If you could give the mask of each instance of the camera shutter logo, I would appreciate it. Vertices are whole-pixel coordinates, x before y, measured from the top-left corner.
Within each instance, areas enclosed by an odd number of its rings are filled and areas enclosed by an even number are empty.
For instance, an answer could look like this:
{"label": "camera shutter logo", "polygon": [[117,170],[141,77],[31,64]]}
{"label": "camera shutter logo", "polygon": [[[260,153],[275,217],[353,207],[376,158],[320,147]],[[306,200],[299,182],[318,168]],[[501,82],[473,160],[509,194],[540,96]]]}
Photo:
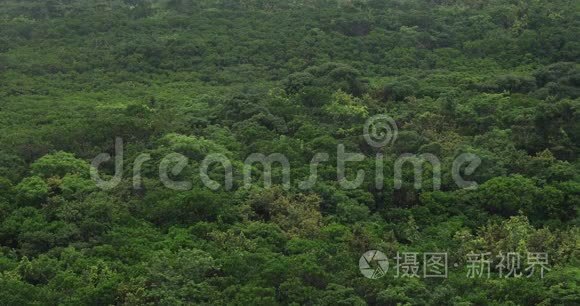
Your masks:
{"label": "camera shutter logo", "polygon": [[377,279],[383,277],[387,273],[389,266],[388,258],[385,254],[380,251],[372,250],[368,251],[361,256],[359,260],[359,268],[361,272],[366,278],[373,279]]}

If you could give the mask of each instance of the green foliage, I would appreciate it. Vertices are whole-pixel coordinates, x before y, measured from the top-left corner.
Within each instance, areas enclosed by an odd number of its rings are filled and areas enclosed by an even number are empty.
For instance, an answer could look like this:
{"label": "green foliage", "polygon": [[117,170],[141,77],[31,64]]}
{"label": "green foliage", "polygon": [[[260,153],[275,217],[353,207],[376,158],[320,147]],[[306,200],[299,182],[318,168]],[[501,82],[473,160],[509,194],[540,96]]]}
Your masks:
{"label": "green foliage", "polygon": [[[580,49],[577,4],[567,0],[542,1],[362,0],[345,1],[221,0],[116,0],[78,1],[4,0],[0,12],[0,304],[13,305],[252,305],[572,305],[578,303],[578,237],[580,116]],[[446,280],[405,278],[366,280],[356,266],[361,254],[374,249],[384,251],[392,261],[397,252],[449,252],[450,263],[464,264],[469,252],[548,252],[551,269],[544,278],[498,279],[495,267],[491,279],[468,279],[461,267],[452,267]],[[227,156],[238,173],[249,153],[282,153],[290,160],[292,185],[288,191],[280,186],[243,188],[242,174],[234,173],[232,190],[205,188],[198,177],[200,162],[212,152]],[[403,188],[395,189],[392,175],[396,159],[403,153],[432,153],[442,162],[441,190],[431,189],[434,166],[425,166],[422,189],[413,188],[413,168],[403,167]],[[115,156],[115,137],[123,138],[123,179],[114,190],[100,190],[89,176],[90,162],[101,152]],[[381,149],[368,146],[362,134],[366,118],[385,113],[394,118],[399,129],[396,142]],[[358,190],[343,190],[336,179],[337,144],[365,156],[364,162],[348,163],[347,178],[364,169],[366,178]],[[191,182],[190,190],[172,191],[159,182],[159,163],[171,152],[188,157],[187,167],[169,178]],[[481,165],[463,178],[477,183],[477,189],[459,189],[450,172],[455,158],[464,152],[479,156]],[[318,181],[311,190],[296,190],[298,180],[308,179],[311,169],[309,163],[315,153],[329,153],[329,160],[318,165]],[[133,168],[142,152],[152,158],[142,164],[141,189],[133,188]],[[385,179],[379,187],[374,179],[376,153],[383,154]],[[222,165],[212,165],[209,176],[222,184],[225,178]],[[114,174],[113,160],[99,166],[102,173]],[[282,172],[275,168],[272,181],[279,185]],[[263,174],[261,165],[253,172]]]}
{"label": "green foliage", "polygon": [[19,202],[25,205],[36,205],[40,204],[45,201],[50,191],[48,184],[41,178],[37,176],[33,176],[23,179],[15,188]]}
{"label": "green foliage", "polygon": [[83,160],[75,158],[73,154],[61,151],[56,153],[43,156],[30,165],[32,173],[41,177],[47,178],[56,176],[61,178],[68,174],[76,174],[87,177],[89,167],[88,163]]}

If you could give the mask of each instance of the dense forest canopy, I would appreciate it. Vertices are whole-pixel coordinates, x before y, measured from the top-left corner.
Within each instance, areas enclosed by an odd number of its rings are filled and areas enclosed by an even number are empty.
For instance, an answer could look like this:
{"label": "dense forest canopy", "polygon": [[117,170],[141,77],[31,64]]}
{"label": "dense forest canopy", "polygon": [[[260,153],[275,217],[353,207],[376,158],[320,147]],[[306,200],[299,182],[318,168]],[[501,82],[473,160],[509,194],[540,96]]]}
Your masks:
{"label": "dense forest canopy", "polygon": [[[572,305],[580,302],[578,207],[580,203],[580,2],[569,0],[121,0],[0,0],[0,305],[127,305],[158,304],[299,305]],[[446,252],[450,266],[447,278],[394,277],[395,257],[401,252]],[[495,256],[509,252],[522,254],[521,273],[526,269],[525,255],[535,251],[549,255],[549,269],[543,277],[504,277]],[[271,188],[261,183],[266,169],[257,165],[251,169],[257,174],[250,188],[244,187],[243,164],[252,153],[285,155],[290,165],[290,186],[282,185],[285,173],[273,165]],[[118,154],[117,138],[123,143],[121,180],[111,189],[100,188],[90,176],[91,162],[101,153]],[[206,188],[199,175],[205,156],[217,153],[229,160],[234,171],[231,187]],[[365,121],[379,114],[388,114],[398,128],[397,140],[379,149],[365,141]],[[401,181],[394,177],[400,155],[437,156],[443,172],[439,184],[431,178],[436,169],[426,164],[422,187],[415,188],[413,167],[404,167]],[[346,174],[351,180],[360,169],[367,174],[359,188],[346,189],[337,178],[337,147],[364,155],[363,161],[348,163]],[[368,250],[380,250],[390,259],[390,271],[381,279],[370,279],[361,274],[359,260]],[[172,179],[190,182],[183,190],[168,189],[159,178],[159,169],[170,154],[187,157],[183,170],[170,174]],[[461,154],[477,156],[481,164],[465,178],[478,184],[476,188],[460,188],[450,171]],[[469,277],[468,256],[489,252],[493,257],[489,277]],[[317,182],[306,191],[298,186],[311,172],[311,159],[318,153],[328,153],[328,161],[319,163]],[[218,183],[228,178],[222,167],[213,165],[208,176]],[[98,169],[105,179],[116,174],[113,159]],[[385,179],[378,185],[373,175],[381,167]],[[139,184],[135,185],[134,168],[142,167]]]}

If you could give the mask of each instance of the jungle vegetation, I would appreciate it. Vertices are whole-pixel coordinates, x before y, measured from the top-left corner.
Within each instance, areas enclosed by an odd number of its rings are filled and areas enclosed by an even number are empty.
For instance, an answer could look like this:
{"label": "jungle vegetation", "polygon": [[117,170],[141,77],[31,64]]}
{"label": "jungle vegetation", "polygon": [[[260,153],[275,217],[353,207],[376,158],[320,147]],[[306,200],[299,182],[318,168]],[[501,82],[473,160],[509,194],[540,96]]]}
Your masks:
{"label": "jungle vegetation", "polygon": [[[0,0],[0,304],[5,305],[367,305],[573,305],[580,302],[578,209],[580,202],[580,1],[564,0],[32,0]],[[292,189],[281,188],[281,171],[274,171],[271,189],[258,183],[245,189],[237,171],[232,190],[210,190],[199,181],[199,165],[208,153],[222,153],[238,171],[248,154],[284,153],[291,163]],[[358,269],[359,257],[368,250],[381,250],[391,259],[399,252],[447,252],[451,265],[446,279],[396,278],[391,274],[375,280],[365,278]],[[551,270],[543,277],[500,278],[494,262],[490,278],[467,278],[466,254],[512,252],[547,252]],[[437,155],[444,169],[440,189],[433,189],[427,169],[424,188],[414,189],[412,168],[406,168],[402,188],[396,188],[391,174],[378,189],[373,177],[376,153],[384,154],[384,173],[392,173],[396,158],[404,153]],[[89,175],[90,162],[101,153],[115,154],[115,138],[124,141],[124,177],[112,191],[99,189]],[[378,149],[368,145],[363,136],[364,121],[375,114],[387,114],[395,120],[400,132],[395,144]],[[361,188],[344,190],[336,179],[336,145],[366,155],[365,161],[349,164],[349,176],[363,169],[368,173]],[[158,164],[169,153],[183,154],[190,162],[176,177],[193,183],[189,190],[177,191],[166,188],[158,178]],[[449,174],[454,158],[463,153],[476,154],[483,162],[468,178],[478,183],[478,189],[459,189]],[[310,160],[317,152],[329,152],[331,161],[319,165],[319,180],[311,190],[301,190],[295,185],[310,174]],[[147,153],[152,159],[143,165],[142,187],[133,188],[132,171],[137,155]],[[215,166],[210,176],[223,181],[223,169]],[[113,162],[99,171],[113,175]]]}

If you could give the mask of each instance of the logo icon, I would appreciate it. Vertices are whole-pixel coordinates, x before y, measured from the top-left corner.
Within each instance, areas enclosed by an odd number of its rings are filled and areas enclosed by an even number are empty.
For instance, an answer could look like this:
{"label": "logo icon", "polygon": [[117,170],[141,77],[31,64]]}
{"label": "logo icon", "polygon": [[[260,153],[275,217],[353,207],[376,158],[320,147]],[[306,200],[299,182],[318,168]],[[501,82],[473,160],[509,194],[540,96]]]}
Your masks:
{"label": "logo icon", "polygon": [[389,266],[388,260],[386,255],[380,251],[374,250],[370,250],[365,253],[360,257],[359,262],[359,268],[361,272],[366,278],[373,279],[378,279],[382,277],[387,273]]}
{"label": "logo icon", "polygon": [[380,148],[390,144],[392,144],[396,141],[398,134],[398,128],[395,120],[391,117],[385,114],[380,114],[370,117],[366,122],[364,128],[364,137],[368,144],[376,148]]}

